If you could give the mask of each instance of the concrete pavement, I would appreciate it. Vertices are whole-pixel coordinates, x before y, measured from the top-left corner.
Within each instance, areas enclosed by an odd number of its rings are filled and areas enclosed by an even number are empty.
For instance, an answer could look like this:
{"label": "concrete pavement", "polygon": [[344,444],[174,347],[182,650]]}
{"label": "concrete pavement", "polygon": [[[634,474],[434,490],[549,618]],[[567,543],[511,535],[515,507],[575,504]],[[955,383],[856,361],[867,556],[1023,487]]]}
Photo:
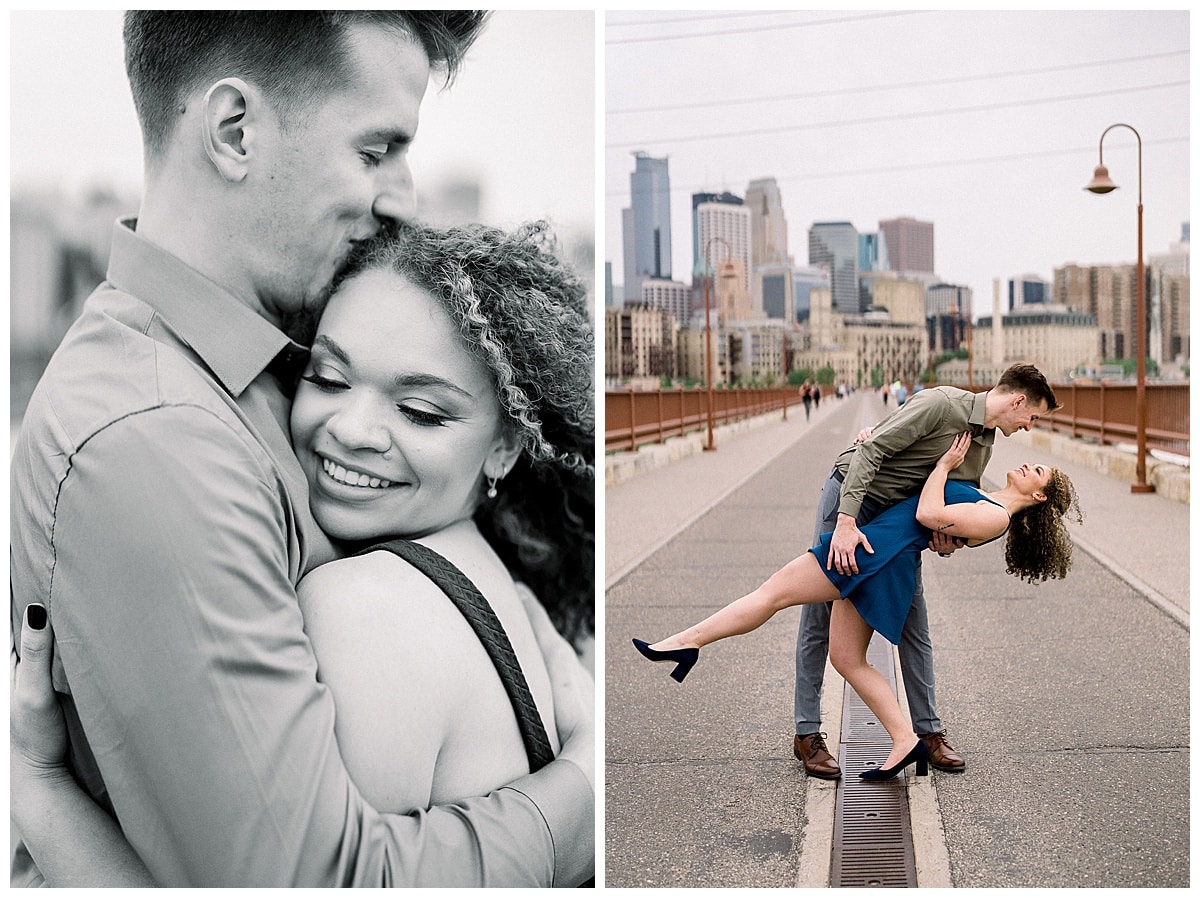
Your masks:
{"label": "concrete pavement", "polygon": [[[1087,521],[1078,531],[1076,566],[1068,580],[1031,586],[1004,574],[1000,544],[926,562],[926,579],[937,664],[939,708],[953,743],[968,759],[968,771],[909,782],[923,885],[990,886],[1040,885],[1185,886],[1188,880],[1188,506],[1160,496],[1130,496],[1127,484],[1064,464],[1079,490]],[[606,489],[606,884],[613,886],[814,886],[814,858],[826,853],[832,786],[808,779],[790,755],[792,655],[798,611],[785,612],[754,634],[714,646],[682,685],[632,652],[629,636],[657,639],[743,593],[808,545],[817,493],[832,460],[858,429],[885,411],[876,396],[859,394],[844,401],[827,400],[807,424],[801,407],[732,438],[718,434],[718,452],[693,455]],[[1036,436],[999,440],[989,472],[996,477],[1022,461],[1054,462]]]}

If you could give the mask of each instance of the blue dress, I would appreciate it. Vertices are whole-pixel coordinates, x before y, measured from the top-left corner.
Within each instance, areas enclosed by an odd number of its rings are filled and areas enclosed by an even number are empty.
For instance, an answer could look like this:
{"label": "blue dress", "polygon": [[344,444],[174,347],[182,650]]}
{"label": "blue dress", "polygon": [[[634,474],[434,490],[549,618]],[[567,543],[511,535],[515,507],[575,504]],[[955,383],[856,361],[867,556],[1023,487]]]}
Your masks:
{"label": "blue dress", "polygon": [[[932,533],[916,521],[918,494],[890,507],[860,528],[874,549],[874,555],[857,548],[855,557],[859,571],[857,575],[843,575],[834,570],[826,570],[826,563],[832,532],[823,534],[818,544],[810,549],[820,561],[822,570],[843,598],[849,598],[865,621],[893,644],[898,644],[915,592],[916,570],[920,554],[928,545]],[[973,484],[963,481],[947,480],[944,493],[946,504],[974,503],[982,500],[993,501]]]}

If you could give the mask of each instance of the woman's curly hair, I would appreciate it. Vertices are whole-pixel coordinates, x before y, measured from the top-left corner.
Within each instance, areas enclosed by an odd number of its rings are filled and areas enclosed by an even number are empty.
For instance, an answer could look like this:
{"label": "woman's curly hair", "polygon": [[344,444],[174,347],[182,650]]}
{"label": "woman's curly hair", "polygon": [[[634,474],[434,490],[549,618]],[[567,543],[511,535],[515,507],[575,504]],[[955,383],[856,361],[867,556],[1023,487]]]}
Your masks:
{"label": "woman's curly hair", "polygon": [[1045,488],[1046,499],[1013,515],[1007,537],[1005,552],[1007,572],[1031,583],[1064,578],[1072,565],[1072,542],[1064,518],[1069,512],[1076,523],[1082,523],[1082,515],[1073,485],[1064,472],[1057,468],[1052,470],[1050,479]]}
{"label": "woman's curly hair", "polygon": [[595,477],[594,340],[584,285],[555,253],[555,242],[545,221],[525,224],[513,233],[482,225],[438,229],[409,222],[366,245],[342,278],[380,268],[392,270],[433,295],[457,325],[464,345],[491,372],[507,427],[523,450],[512,471],[504,479],[494,500],[482,496],[475,515],[476,523],[513,574],[533,590],[560,631],[573,641],[594,631]]}

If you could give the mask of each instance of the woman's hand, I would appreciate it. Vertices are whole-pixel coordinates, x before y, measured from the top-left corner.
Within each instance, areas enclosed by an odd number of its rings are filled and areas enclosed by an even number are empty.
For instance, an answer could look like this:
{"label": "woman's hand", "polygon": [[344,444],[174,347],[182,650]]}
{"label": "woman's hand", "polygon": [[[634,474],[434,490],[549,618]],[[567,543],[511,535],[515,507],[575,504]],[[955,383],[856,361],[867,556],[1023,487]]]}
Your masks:
{"label": "woman's hand", "polygon": [[971,445],[972,438],[970,432],[964,432],[955,437],[950,447],[937,462],[937,466],[947,472],[953,470],[962,464]]}
{"label": "woman's hand", "polygon": [[32,602],[26,609],[20,635],[20,660],[14,645],[10,651],[10,737],[11,771],[34,775],[59,773],[64,769],[68,742],[64,717],[51,681],[51,651],[52,633],[44,606]]}
{"label": "woman's hand", "polygon": [[153,887],[155,882],[113,818],[98,806],[73,779],[65,763],[68,741],[64,717],[51,680],[52,633],[45,607],[32,602],[26,609],[20,633],[20,660],[13,645],[10,650],[10,812],[12,821],[36,865],[44,885],[77,888],[116,887],[129,888]]}

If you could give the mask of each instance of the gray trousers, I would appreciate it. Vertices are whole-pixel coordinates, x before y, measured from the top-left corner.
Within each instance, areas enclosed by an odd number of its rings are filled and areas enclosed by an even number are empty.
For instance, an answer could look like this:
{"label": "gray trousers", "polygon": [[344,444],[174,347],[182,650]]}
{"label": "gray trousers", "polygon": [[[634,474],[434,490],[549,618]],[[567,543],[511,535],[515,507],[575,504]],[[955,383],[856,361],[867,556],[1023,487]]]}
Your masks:
{"label": "gray trousers", "polygon": [[[919,735],[942,731],[943,727],[935,707],[933,661],[920,559],[918,558],[915,591],[911,608],[904,625],[899,650],[905,687],[914,730]],[[796,675],[794,699],[795,734],[804,735],[821,731],[820,709],[822,685],[828,651],[830,611],[833,603],[803,604],[796,650]],[[818,507],[812,545],[816,544],[821,535],[835,529],[842,482],[831,473],[823,487]],[[864,501],[857,520],[861,527],[884,509],[868,498]]]}

